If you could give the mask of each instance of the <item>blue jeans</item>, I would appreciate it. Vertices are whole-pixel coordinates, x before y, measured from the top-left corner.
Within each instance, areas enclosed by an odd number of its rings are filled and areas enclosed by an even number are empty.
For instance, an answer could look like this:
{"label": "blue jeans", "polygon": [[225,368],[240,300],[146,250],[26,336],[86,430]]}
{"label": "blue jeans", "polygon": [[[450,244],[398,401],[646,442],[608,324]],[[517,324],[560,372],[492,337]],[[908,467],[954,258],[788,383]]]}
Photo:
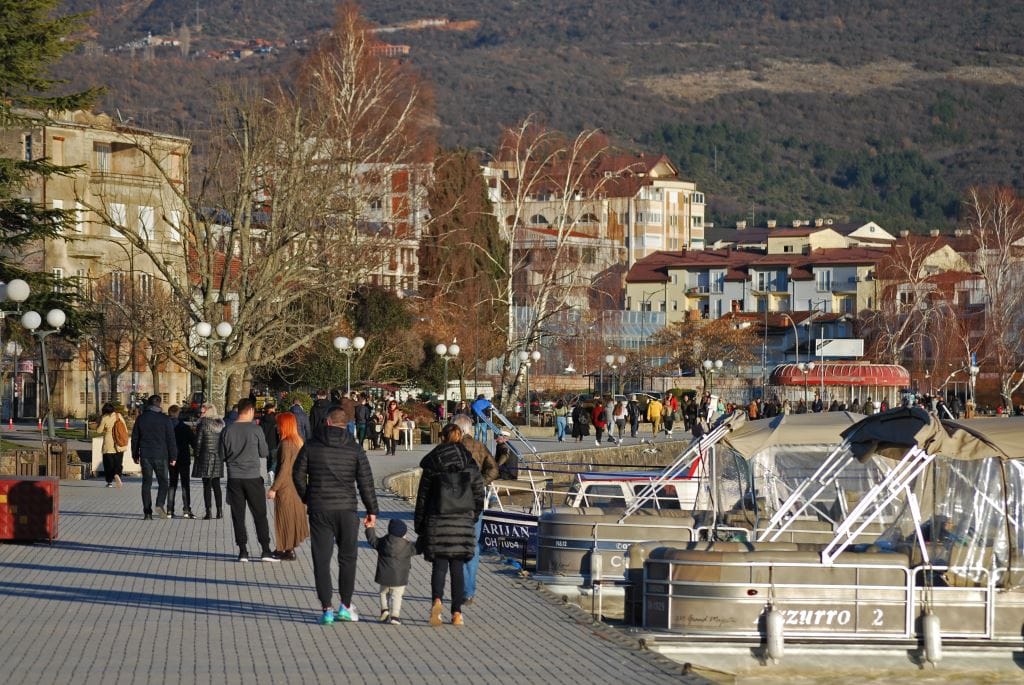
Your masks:
{"label": "blue jeans", "polygon": [[465,580],[464,594],[465,598],[471,598],[475,596],[476,592],[476,578],[480,560],[481,551],[479,542],[482,531],[482,515],[477,518],[475,525],[475,529],[476,549],[473,558],[465,562],[463,567]]}
{"label": "blue jeans", "polygon": [[567,417],[563,416],[556,416],[556,436],[559,442],[565,438],[567,425]]}
{"label": "blue jeans", "polygon": [[478,420],[474,427],[474,439],[486,445],[487,441],[488,427],[483,421],[478,419]]}

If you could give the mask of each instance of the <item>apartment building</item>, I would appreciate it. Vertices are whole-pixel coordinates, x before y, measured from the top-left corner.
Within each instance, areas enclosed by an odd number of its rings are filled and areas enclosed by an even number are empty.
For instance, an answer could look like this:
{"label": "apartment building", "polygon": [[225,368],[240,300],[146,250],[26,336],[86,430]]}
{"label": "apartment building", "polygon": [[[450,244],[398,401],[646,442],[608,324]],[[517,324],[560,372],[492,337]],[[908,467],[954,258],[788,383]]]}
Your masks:
{"label": "apartment building", "polygon": [[369,276],[370,283],[395,291],[401,295],[415,294],[419,287],[419,271],[418,250],[423,228],[429,218],[427,192],[432,176],[432,166],[428,164],[401,164],[397,165],[374,165],[379,168],[365,170],[368,186],[373,191],[366,193],[370,199],[360,228],[362,236],[368,241],[382,244],[384,255],[379,266]]}
{"label": "apartment building", "polygon": [[[24,159],[49,158],[54,164],[81,167],[72,174],[36,180],[25,193],[35,203],[72,212],[74,220],[62,236],[25,247],[17,257],[26,269],[50,273],[64,283],[63,287],[76,288],[84,301],[101,308],[108,333],[79,345],[65,344],[63,354],[55,354],[51,368],[54,411],[82,416],[86,410],[86,388],[89,384],[89,410],[95,410],[95,388],[99,385],[99,401],[127,402],[131,393],[149,394],[158,389],[170,403],[188,398],[189,374],[172,362],[154,359],[151,347],[136,322],[163,282],[150,257],[127,241],[117,227],[132,227],[170,267],[184,269],[181,224],[185,213],[181,195],[188,181],[189,139],[151,132],[115,122],[109,115],[77,111],[60,113],[20,130],[6,130],[2,136],[3,154]],[[43,395],[25,387],[16,414],[31,417],[38,411],[37,403],[24,401]],[[18,385],[41,383],[37,368],[29,377],[18,377]],[[116,369],[98,367],[97,358],[117,360]]]}

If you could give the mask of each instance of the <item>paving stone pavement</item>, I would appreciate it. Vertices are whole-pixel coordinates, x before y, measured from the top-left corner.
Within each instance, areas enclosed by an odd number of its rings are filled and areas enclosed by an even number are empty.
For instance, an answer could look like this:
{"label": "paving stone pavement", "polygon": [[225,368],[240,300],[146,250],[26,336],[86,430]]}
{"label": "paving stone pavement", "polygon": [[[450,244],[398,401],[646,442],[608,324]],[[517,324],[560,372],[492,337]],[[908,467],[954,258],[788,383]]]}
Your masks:
{"label": "paving stone pavement", "polygon": [[[299,562],[237,564],[229,520],[141,520],[140,484],[136,478],[120,490],[104,488],[102,480],[61,482],[59,540],[51,545],[0,545],[0,661],[7,683],[188,683],[285,682],[362,683],[542,683],[701,682],[656,656],[628,648],[574,617],[491,559],[481,563],[477,601],[466,609],[466,627],[429,627],[429,566],[420,558],[415,561],[403,609],[404,626],[377,624],[377,587],[373,582],[376,554],[364,545],[360,551],[355,603],[364,621],[320,627],[308,543],[298,550]],[[382,530],[390,517],[412,518],[408,503],[381,492]],[[201,487],[193,486],[193,496],[201,500]]]}

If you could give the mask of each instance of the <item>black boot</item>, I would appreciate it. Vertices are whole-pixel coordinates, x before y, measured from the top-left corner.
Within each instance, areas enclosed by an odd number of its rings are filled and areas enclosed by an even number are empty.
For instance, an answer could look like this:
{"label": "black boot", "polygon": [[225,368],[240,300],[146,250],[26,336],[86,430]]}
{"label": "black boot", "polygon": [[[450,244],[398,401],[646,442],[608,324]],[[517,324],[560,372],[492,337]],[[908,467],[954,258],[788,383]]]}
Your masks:
{"label": "black boot", "polygon": [[168,491],[167,510],[170,514],[172,519],[174,517],[176,493],[177,487],[169,487]]}

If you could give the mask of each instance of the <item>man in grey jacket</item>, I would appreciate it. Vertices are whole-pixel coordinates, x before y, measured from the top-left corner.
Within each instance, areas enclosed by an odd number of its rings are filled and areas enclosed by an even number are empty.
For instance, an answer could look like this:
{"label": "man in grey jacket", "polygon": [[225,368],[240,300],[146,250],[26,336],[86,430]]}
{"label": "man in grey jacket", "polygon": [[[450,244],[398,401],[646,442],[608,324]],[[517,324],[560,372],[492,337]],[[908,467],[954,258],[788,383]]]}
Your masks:
{"label": "man in grey jacket", "polygon": [[260,465],[270,454],[263,430],[253,422],[255,410],[254,403],[249,399],[241,399],[238,404],[238,419],[222,431],[219,446],[222,458],[227,468],[227,502],[230,507],[235,539],[239,549],[238,562],[246,562],[250,560],[247,548],[247,533],[245,523],[245,511],[246,505],[252,513],[261,550],[260,560],[271,562],[279,561],[272,553],[263,480]]}

